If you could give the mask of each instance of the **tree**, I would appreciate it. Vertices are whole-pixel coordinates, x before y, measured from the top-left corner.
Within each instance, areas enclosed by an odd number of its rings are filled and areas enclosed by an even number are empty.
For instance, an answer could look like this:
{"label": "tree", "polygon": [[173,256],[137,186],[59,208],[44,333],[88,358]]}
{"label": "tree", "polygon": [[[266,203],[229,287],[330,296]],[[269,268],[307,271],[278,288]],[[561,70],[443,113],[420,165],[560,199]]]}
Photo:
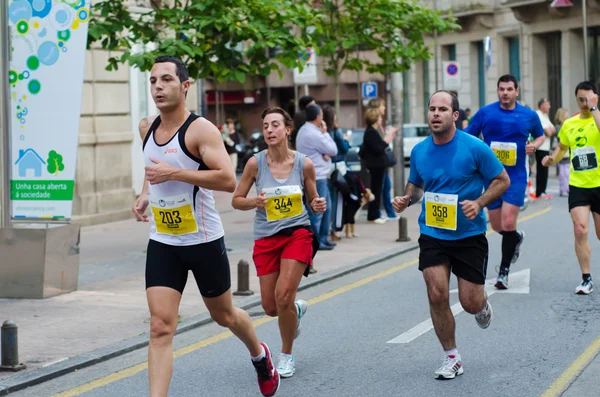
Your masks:
{"label": "tree", "polygon": [[63,171],[65,167],[63,163],[63,157],[55,151],[51,150],[48,155],[47,164],[47,171],[51,174],[58,175],[58,172]]}
{"label": "tree", "polygon": [[[305,2],[290,0],[170,0],[169,5],[165,5],[166,1],[152,0],[153,9],[142,14],[132,14],[125,0],[103,0],[95,3],[89,28],[88,47],[98,41],[103,49],[124,51],[124,53],[109,57],[107,70],[117,69],[119,65],[127,63],[143,70],[150,70],[157,55],[170,55],[178,57],[186,64],[193,79],[211,77],[219,81],[234,81],[245,82],[247,76],[268,75],[273,70],[279,70],[280,65],[290,68],[302,67],[297,54],[308,46],[307,34],[294,34],[292,26],[300,27],[299,31],[313,23],[314,17],[311,9]],[[145,53],[131,53],[135,44],[156,43],[156,49]],[[270,57],[268,50],[278,48]]]}
{"label": "tree", "polygon": [[[416,0],[313,0],[313,5],[318,11],[319,20],[311,37],[316,44],[316,53],[328,60],[323,71],[335,79],[336,97],[335,101],[336,113],[340,115],[340,75],[344,70],[363,71],[383,74],[407,71],[413,63],[430,58],[430,50],[425,44],[423,35],[436,31],[440,34],[460,27],[451,19],[442,19],[439,13],[428,9]],[[363,51],[374,51],[379,59],[371,60],[359,57]]]}

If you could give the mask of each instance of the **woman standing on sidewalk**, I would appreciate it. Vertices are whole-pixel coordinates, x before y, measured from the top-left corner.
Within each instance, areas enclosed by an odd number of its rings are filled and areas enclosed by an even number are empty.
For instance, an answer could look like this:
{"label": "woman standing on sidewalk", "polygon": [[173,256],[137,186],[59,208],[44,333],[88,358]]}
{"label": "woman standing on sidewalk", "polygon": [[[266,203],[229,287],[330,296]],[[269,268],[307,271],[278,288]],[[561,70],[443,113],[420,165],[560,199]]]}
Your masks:
{"label": "woman standing on sidewalk", "polygon": [[[314,240],[306,208],[303,204],[303,195],[306,194],[313,212],[325,212],[327,204],[323,198],[318,197],[316,182],[316,174],[312,161],[301,153],[289,149],[288,143],[293,123],[292,118],[282,108],[266,108],[263,114],[263,134],[268,148],[252,157],[245,166],[242,177],[232,199],[232,207],[241,210],[256,210],[254,225],[254,243],[253,257],[260,283],[262,305],[267,315],[279,317],[279,325],[282,341],[282,351],[277,367],[280,377],[291,377],[295,372],[295,361],[292,353],[293,341],[299,334],[301,317],[306,313],[307,303],[303,300],[295,300],[296,292],[302,276],[307,274],[315,251]],[[248,198],[248,194],[253,184],[256,184],[257,196]]]}

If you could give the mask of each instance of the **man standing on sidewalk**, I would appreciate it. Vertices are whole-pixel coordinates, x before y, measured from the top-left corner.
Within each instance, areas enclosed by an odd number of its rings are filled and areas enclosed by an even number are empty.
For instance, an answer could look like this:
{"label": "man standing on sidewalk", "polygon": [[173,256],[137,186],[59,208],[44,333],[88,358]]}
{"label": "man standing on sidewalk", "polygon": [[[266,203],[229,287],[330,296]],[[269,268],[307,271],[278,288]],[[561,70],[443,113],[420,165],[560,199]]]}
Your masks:
{"label": "man standing on sidewalk", "polygon": [[538,110],[536,110],[544,131],[544,142],[535,153],[536,161],[536,199],[550,199],[553,197],[546,193],[548,178],[548,169],[542,165],[542,159],[550,154],[550,147],[551,137],[556,134],[556,128],[550,120],[549,118],[549,114],[551,107],[550,101],[543,97],[538,103]]}
{"label": "man standing on sidewalk", "polygon": [[[419,220],[421,235],[419,239],[419,266],[426,283],[432,321],[439,340],[445,352],[443,365],[434,373],[435,379],[452,379],[464,372],[460,355],[455,342],[455,321],[449,305],[449,289],[450,271],[457,276],[460,302],[465,311],[475,315],[476,322],[482,328],[487,328],[491,322],[492,310],[484,291],[488,254],[488,244],[486,236],[486,221],[483,208],[500,197],[510,184],[507,173],[490,148],[479,140],[455,128],[455,122],[459,115],[459,100],[448,91],[437,91],[430,99],[428,107],[428,122],[432,135],[414,147],[411,156],[410,173],[404,196],[395,198],[393,204],[395,211],[401,212],[425,195]],[[488,189],[482,194],[484,180],[489,183]]]}
{"label": "man standing on sidewalk", "polygon": [[[167,397],[173,369],[173,354],[172,341],[178,324],[178,309],[189,271],[193,272],[201,294],[213,320],[222,326],[230,329],[247,347],[257,372],[260,390],[264,396],[273,396],[279,387],[279,375],[274,368],[267,345],[258,341],[249,314],[233,306],[231,293],[230,268],[224,242],[224,232],[219,214],[215,207],[213,190],[234,192],[236,178],[218,130],[212,123],[190,112],[186,107],[185,100],[190,84],[188,71],[180,60],[169,56],[160,56],[155,60],[150,79],[152,96],[159,111],[159,116],[142,120],[139,126],[146,166],[143,191],[134,204],[133,211],[138,221],[150,222],[150,240],[148,245],[146,263],[146,293],[151,316],[148,368],[150,397]],[[149,205],[152,209],[149,219],[144,213]]]}
{"label": "man standing on sidewalk", "polygon": [[543,160],[543,165],[547,167],[560,161],[570,148],[571,170],[569,184],[569,209],[573,223],[575,240],[575,250],[582,274],[582,283],[576,287],[575,294],[589,295],[593,290],[591,271],[591,250],[588,240],[589,217],[591,211],[595,226],[596,235],[600,240],[600,169],[598,165],[598,157],[600,153],[600,111],[598,107],[598,91],[594,82],[584,81],[577,85],[575,92],[580,113],[566,120],[559,133],[559,145],[551,156],[546,156]]}
{"label": "man standing on sidewalk", "polygon": [[[306,122],[299,130],[296,142],[296,150],[310,158],[314,165],[316,173],[316,184],[319,197],[325,198],[325,202],[331,202],[328,184],[329,176],[332,170],[332,166],[331,157],[337,155],[338,150],[335,142],[328,132],[326,127],[323,122],[323,112],[319,105],[314,104],[306,107]],[[319,238],[319,250],[332,250],[336,244],[328,241],[330,218],[330,208],[323,213],[314,213],[309,210],[309,216],[314,233]]]}
{"label": "man standing on sidewalk", "polygon": [[[519,93],[517,80],[514,76],[506,74],[500,77],[497,83],[497,93],[499,100],[480,109],[475,115],[465,131],[476,137],[483,135],[483,140],[490,146],[505,168],[510,178],[511,184],[508,190],[498,199],[488,204],[488,210],[491,227],[502,236],[502,258],[495,288],[502,289],[507,289],[510,264],[517,261],[520,253],[520,247],[524,239],[524,231],[517,231],[517,218],[520,210],[524,203],[528,180],[528,160],[527,155],[531,155],[544,142],[544,132],[538,116],[535,112],[517,103],[516,100]],[[529,142],[530,134],[534,138],[534,142]]]}

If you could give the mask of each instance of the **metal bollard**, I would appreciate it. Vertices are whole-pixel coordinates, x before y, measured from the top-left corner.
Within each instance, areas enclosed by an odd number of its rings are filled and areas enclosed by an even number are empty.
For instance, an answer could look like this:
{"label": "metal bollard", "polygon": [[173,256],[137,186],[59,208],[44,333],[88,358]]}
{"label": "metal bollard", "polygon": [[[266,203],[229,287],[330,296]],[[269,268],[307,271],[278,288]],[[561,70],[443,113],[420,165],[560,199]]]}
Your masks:
{"label": "metal bollard", "polygon": [[233,295],[240,296],[247,296],[252,295],[255,293],[249,289],[249,266],[248,262],[242,259],[238,263],[238,290],[233,293]]}
{"label": "metal bollard", "polygon": [[408,236],[407,225],[407,219],[404,217],[400,217],[399,220],[399,238],[395,241],[400,242],[405,242],[410,241],[410,237]]}
{"label": "metal bollard", "polygon": [[0,371],[11,371],[15,372],[26,368],[26,364],[19,363],[18,352],[18,330],[17,325],[12,321],[8,320],[3,323],[0,332],[0,346],[1,352]]}

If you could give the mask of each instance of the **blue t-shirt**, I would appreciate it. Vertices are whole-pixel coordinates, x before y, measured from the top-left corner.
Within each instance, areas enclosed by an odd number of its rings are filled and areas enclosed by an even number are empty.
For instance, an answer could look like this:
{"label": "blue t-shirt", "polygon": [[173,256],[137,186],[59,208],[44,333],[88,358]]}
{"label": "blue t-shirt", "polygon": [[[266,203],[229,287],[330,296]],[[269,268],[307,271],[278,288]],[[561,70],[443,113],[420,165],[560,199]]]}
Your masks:
{"label": "blue t-shirt", "polygon": [[513,110],[506,110],[501,107],[499,101],[480,108],[472,119],[465,131],[473,136],[478,137],[482,134],[484,140],[489,146],[493,142],[516,143],[517,147],[516,162],[514,166],[506,165],[505,167],[512,183],[516,184],[518,183],[527,184],[527,159],[525,147],[531,134],[535,139],[544,134],[539,117],[536,112],[517,103]]}
{"label": "blue t-shirt", "polygon": [[[464,200],[475,200],[481,196],[484,186],[484,180],[489,181],[498,176],[504,168],[491,149],[480,140],[469,135],[463,131],[457,130],[455,135],[451,141],[442,145],[438,145],[433,142],[433,136],[430,136],[415,146],[411,154],[411,161],[409,182],[415,185],[423,185],[424,192],[458,195],[458,203]],[[468,221],[462,210],[462,206],[458,204],[456,230],[450,230],[427,226],[425,216],[425,195],[422,202],[422,211],[419,218],[420,233],[443,240],[455,240],[486,233],[486,218],[482,209],[475,219]]]}

